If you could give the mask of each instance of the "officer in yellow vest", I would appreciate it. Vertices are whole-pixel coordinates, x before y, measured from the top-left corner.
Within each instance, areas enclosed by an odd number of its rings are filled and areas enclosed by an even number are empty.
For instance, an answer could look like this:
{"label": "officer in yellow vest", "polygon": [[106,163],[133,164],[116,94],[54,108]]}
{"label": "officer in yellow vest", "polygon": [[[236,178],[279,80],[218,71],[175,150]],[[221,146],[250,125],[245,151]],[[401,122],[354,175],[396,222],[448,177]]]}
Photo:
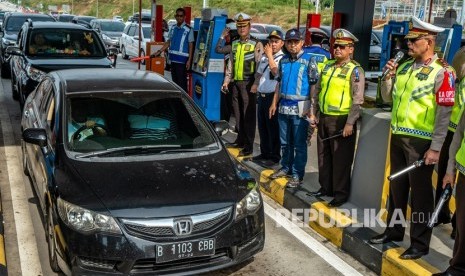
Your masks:
{"label": "officer in yellow vest", "polygon": [[[453,256],[449,263],[450,265],[446,272],[433,274],[437,276],[460,275],[465,275],[465,189],[465,142],[464,138],[465,126],[465,120],[462,112],[450,145],[449,157],[446,174],[442,182],[443,189],[448,182],[453,186],[457,183],[456,186],[455,196],[456,200],[456,214],[454,215],[455,219],[456,228],[455,242],[453,250]],[[464,81],[465,66],[462,59],[465,57],[465,49],[463,46],[456,54],[453,61],[453,65],[456,70],[458,77],[461,77],[461,81],[456,90],[457,94],[461,93],[463,89]],[[457,180],[455,179],[456,173],[457,168],[459,171]]]}
{"label": "officer in yellow vest", "polygon": [[404,38],[407,39],[408,53],[411,58],[399,66],[391,59],[383,70],[389,70],[389,75],[381,82],[381,92],[385,101],[393,100],[391,127],[390,157],[391,163],[391,172],[397,172],[420,159],[424,159],[425,165],[414,170],[403,176],[391,181],[389,193],[388,225],[384,233],[372,238],[370,242],[375,244],[403,240],[405,229],[405,223],[398,222],[406,217],[406,211],[410,192],[411,198],[410,202],[412,213],[410,221],[411,225],[410,235],[411,245],[399,258],[403,259],[417,259],[428,253],[432,230],[427,227],[428,220],[434,208],[434,200],[432,182],[433,165],[438,162],[440,151],[446,136],[455,95],[455,71],[434,53],[436,35],[444,29],[422,21],[413,16],[409,26],[409,32]]}
{"label": "officer in yellow vest", "polygon": [[[447,165],[449,158],[449,151],[452,138],[456,130],[459,120],[462,116],[464,106],[465,92],[465,47],[461,47],[454,56],[452,63],[452,65],[456,72],[458,83],[456,86],[455,100],[450,119],[447,135],[441,149],[438,165],[438,173],[435,202],[438,202],[443,191],[442,185],[442,181],[446,173]],[[443,224],[452,223],[453,231],[452,229],[451,238],[455,240],[456,226],[456,215],[450,216],[451,212],[449,208],[449,200],[447,200],[440,212],[438,218],[436,225]]]}
{"label": "officer in yellow vest", "polygon": [[[350,179],[355,147],[356,135],[356,122],[359,117],[365,88],[365,80],[364,71],[357,62],[351,59],[354,49],[354,43],[359,40],[351,33],[344,29],[336,29],[333,33],[335,40],[333,54],[334,59],[328,61],[324,63],[320,79],[316,87],[316,92],[312,97],[316,108],[313,113],[319,112],[318,118],[318,130],[317,143],[320,191],[310,193],[315,196],[335,196],[329,204],[330,207],[337,207],[345,203],[348,199],[350,191]],[[341,133],[340,137],[325,139]]]}
{"label": "officer in yellow vest", "polygon": [[237,32],[239,37],[232,41],[231,45],[224,45],[224,38],[229,32],[228,28],[224,30],[216,46],[215,51],[219,53],[230,54],[230,58],[222,88],[223,90],[227,89],[229,83],[233,81],[233,97],[232,101],[234,116],[235,116],[238,135],[235,142],[231,143],[230,146],[235,147],[244,148],[240,151],[239,156],[246,156],[252,154],[256,125],[256,97],[257,87],[252,88],[256,75],[256,68],[264,52],[262,43],[254,37],[250,36],[251,22],[250,16],[244,13],[239,13],[233,18],[236,22]]}

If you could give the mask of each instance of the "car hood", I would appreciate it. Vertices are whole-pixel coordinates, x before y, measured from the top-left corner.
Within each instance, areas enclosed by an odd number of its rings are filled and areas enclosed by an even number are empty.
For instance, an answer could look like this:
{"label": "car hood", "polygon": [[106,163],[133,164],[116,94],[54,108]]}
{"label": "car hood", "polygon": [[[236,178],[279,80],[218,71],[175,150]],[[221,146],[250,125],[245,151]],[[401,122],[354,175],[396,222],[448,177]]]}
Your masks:
{"label": "car hood", "polygon": [[111,38],[112,38],[116,39],[121,37],[122,36],[122,32],[115,32],[103,31],[102,33],[110,37]]}
{"label": "car hood", "polygon": [[64,69],[92,68],[112,68],[112,62],[106,57],[102,58],[88,58],[84,59],[80,58],[58,58],[36,59],[31,59],[30,63],[33,67],[45,72],[47,72]]}
{"label": "car hood", "polygon": [[[240,179],[235,166],[226,152],[223,150],[217,153],[187,158],[176,158],[162,160],[122,162],[103,162],[97,158],[82,160],[69,159],[75,179],[81,179],[71,186],[64,185],[59,189],[63,199],[73,203],[96,211],[105,209],[114,217],[136,218],[145,217],[169,217],[199,213],[234,205],[247,194],[252,179]],[[98,199],[98,203],[91,203],[89,198]],[[82,197],[83,192],[87,193],[89,197]]]}

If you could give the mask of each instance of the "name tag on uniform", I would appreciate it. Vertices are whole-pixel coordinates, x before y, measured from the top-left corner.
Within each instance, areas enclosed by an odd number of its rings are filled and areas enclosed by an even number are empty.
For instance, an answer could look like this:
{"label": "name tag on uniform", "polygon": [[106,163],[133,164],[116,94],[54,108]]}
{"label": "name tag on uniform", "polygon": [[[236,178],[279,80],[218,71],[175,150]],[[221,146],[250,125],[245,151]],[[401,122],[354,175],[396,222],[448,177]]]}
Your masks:
{"label": "name tag on uniform", "polygon": [[246,45],[244,48],[245,51],[250,51],[251,46],[250,45]]}

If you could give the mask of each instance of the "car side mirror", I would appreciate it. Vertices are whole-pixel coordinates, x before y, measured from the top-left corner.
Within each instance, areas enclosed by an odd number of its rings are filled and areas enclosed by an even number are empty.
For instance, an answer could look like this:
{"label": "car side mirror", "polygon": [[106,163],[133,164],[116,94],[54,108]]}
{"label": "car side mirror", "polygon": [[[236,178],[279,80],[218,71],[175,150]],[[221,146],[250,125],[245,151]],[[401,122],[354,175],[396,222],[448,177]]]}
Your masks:
{"label": "car side mirror", "polygon": [[19,47],[15,46],[8,46],[6,49],[6,53],[9,55],[23,56],[23,52],[21,51]]}
{"label": "car side mirror", "polygon": [[94,29],[98,32],[100,32],[100,28],[98,27],[97,27]]}
{"label": "car side mirror", "polygon": [[107,50],[107,54],[110,56],[114,55],[118,55],[118,49],[114,47],[109,47]]}
{"label": "car side mirror", "polygon": [[216,122],[213,123],[213,126],[216,133],[220,136],[225,135],[229,130],[229,123],[227,121],[223,120],[220,121]]}
{"label": "car side mirror", "polygon": [[45,129],[41,128],[27,128],[29,129],[25,129],[22,133],[23,140],[28,143],[34,144],[40,146],[41,148],[46,147],[47,143],[47,137]]}
{"label": "car side mirror", "polygon": [[375,46],[379,44],[378,41],[374,40],[371,41],[371,46]]}

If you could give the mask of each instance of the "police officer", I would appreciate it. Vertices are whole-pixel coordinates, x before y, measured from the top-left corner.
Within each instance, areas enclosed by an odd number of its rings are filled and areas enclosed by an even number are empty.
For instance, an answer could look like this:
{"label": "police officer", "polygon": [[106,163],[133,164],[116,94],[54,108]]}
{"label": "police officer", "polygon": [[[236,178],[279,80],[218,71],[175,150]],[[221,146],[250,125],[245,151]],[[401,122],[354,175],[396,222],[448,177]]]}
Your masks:
{"label": "police officer", "polygon": [[[364,95],[365,81],[364,71],[357,62],[351,59],[354,49],[354,43],[359,40],[351,33],[344,29],[337,29],[332,33],[335,40],[333,53],[334,59],[325,63],[321,74],[320,81],[316,88],[313,98],[316,107],[312,112],[318,112],[318,131],[317,142],[320,190],[311,194],[315,196],[335,196],[329,204],[330,207],[337,207],[345,203],[348,199],[350,191],[350,179],[355,147],[356,135],[356,122],[359,117]],[[328,138],[339,134],[343,134],[339,137]]]}
{"label": "police officer", "polygon": [[258,94],[257,114],[258,128],[260,139],[260,155],[254,157],[252,160],[255,161],[265,162],[265,166],[269,161],[272,163],[279,163],[281,157],[280,152],[279,127],[277,114],[276,114],[269,118],[269,109],[273,101],[274,93],[276,88],[278,75],[278,64],[284,54],[281,50],[284,44],[283,39],[283,34],[278,30],[274,30],[268,35],[269,42],[264,48],[264,54],[258,66],[257,71],[258,75],[253,86],[257,86]]}
{"label": "police officer", "polygon": [[161,49],[156,51],[153,56],[159,56],[162,52],[169,47],[169,58],[171,62],[171,72],[172,80],[181,87],[184,91],[188,92],[187,81],[187,72],[190,68],[193,55],[193,51],[194,35],[191,27],[184,22],[185,18],[185,10],[182,8],[178,8],[175,15],[176,21],[176,25],[172,27],[168,35],[169,39],[164,44]]}
{"label": "police officer", "polygon": [[454,90],[455,74],[453,68],[449,66],[434,53],[436,35],[444,29],[422,21],[413,16],[409,26],[409,31],[406,37],[410,59],[398,66],[393,59],[389,61],[383,70],[389,70],[389,75],[381,82],[381,93],[385,101],[392,97],[393,104],[391,126],[390,156],[391,164],[391,172],[399,171],[420,159],[424,159],[425,165],[391,181],[389,193],[388,226],[385,232],[370,239],[370,243],[376,244],[403,240],[405,229],[405,223],[396,222],[401,219],[399,210],[405,219],[410,189],[412,211],[410,237],[411,242],[410,246],[399,258],[404,259],[417,259],[428,253],[432,230],[427,227],[428,220],[434,208],[434,201],[432,183],[433,164],[438,162],[440,151],[446,135],[455,94]]}
{"label": "police officer", "polygon": [[302,183],[305,172],[305,168],[307,160],[307,135],[309,123],[303,115],[308,109],[305,103],[310,104],[310,91],[318,79],[312,80],[318,72],[311,69],[311,62],[312,54],[306,53],[302,50],[303,44],[302,36],[298,29],[290,29],[285,36],[285,46],[289,54],[281,59],[279,65],[279,71],[280,81],[276,87],[272,105],[270,107],[269,113],[270,119],[278,110],[278,117],[280,133],[280,138],[282,153],[281,168],[269,177],[272,178],[291,176],[291,178],[287,183],[287,187],[294,188],[299,187]]}
{"label": "police officer", "polygon": [[[449,158],[449,152],[451,141],[463,112],[465,93],[465,81],[463,69],[465,69],[464,58],[465,60],[465,47],[462,47],[454,56],[452,63],[452,65],[455,70],[457,76],[457,80],[461,80],[456,87],[455,100],[450,119],[447,135],[441,149],[438,165],[438,179],[436,187],[436,195],[435,200],[437,204],[443,191],[442,185],[442,181],[446,173],[447,165]],[[443,206],[443,207],[440,211],[436,225],[443,224],[452,223],[453,231],[452,229],[451,238],[455,239],[456,227],[456,217],[455,213],[451,219],[450,214],[449,203],[450,197]]]}
{"label": "police officer", "polygon": [[232,41],[231,45],[223,45],[225,36],[229,33],[229,29],[224,30],[218,42],[215,50],[219,53],[230,54],[230,58],[227,69],[225,78],[222,86],[222,90],[226,90],[230,82],[234,80],[233,89],[233,110],[236,121],[238,135],[235,141],[228,146],[244,148],[239,152],[239,156],[246,156],[252,154],[256,125],[256,87],[252,90],[252,86],[255,80],[256,66],[259,62],[262,56],[263,50],[263,44],[259,41],[250,35],[251,24],[251,20],[250,16],[244,13],[239,13],[233,18],[236,22],[237,32],[239,37]]}

